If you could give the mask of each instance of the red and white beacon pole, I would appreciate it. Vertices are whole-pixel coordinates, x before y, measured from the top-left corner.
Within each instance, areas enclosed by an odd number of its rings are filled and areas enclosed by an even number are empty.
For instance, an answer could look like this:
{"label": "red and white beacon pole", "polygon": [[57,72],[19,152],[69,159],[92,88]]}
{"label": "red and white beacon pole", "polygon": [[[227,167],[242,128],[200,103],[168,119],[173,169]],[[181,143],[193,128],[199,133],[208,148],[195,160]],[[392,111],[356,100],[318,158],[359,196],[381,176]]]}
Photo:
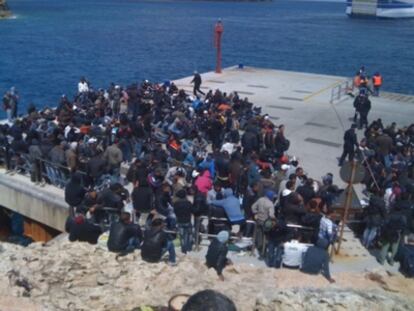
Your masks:
{"label": "red and white beacon pole", "polygon": [[223,29],[224,31],[222,22],[220,19],[216,22],[214,33],[215,31],[215,39],[214,41],[215,47],[217,50],[216,70],[215,71],[216,73],[220,73],[222,72],[221,63],[222,54],[221,49],[221,39],[223,31]]}

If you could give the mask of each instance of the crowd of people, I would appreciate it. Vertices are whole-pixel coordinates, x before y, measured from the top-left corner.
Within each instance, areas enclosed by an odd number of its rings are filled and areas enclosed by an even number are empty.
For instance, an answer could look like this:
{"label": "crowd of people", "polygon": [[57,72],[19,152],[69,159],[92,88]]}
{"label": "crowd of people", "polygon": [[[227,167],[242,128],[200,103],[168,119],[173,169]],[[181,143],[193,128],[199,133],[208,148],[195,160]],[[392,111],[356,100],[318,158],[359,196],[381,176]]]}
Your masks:
{"label": "crowd of people", "polygon": [[[201,78],[196,72],[193,96],[188,94],[173,83],[155,84],[148,81],[123,87],[113,84],[107,89],[94,89],[84,77],[78,83],[78,93],[73,101],[63,95],[56,109],[45,108],[40,112],[31,104],[26,116],[1,126],[0,139],[7,168],[11,169],[24,160],[29,165],[19,167],[30,172],[33,182],[42,183],[47,182],[65,188],[65,199],[72,211],[66,226],[70,239],[97,243],[99,236],[108,231],[108,250],[124,254],[140,247],[142,258],[149,262],[158,262],[168,252],[168,262],[173,266],[176,261],[174,241],[178,236],[182,253],[188,253],[194,248],[195,229],[213,236],[206,257],[207,265],[215,269],[222,280],[224,267],[232,262],[227,258],[229,241],[254,236],[258,255],[270,267],[289,266],[310,273],[322,273],[330,282],[328,247],[336,241],[337,223],[332,207],[342,190],[333,184],[333,175],[329,172],[319,181],[306,175],[298,160],[288,155],[290,143],[285,136],[285,125],[275,124],[246,98],[240,98],[236,91],[228,94],[216,89],[199,98]],[[367,127],[365,139],[358,144],[354,127],[351,146],[343,157],[354,158],[356,145],[371,172],[364,181],[368,192],[372,193],[367,218],[372,219],[380,209],[374,202],[384,200],[384,221],[395,216],[395,212],[408,207],[412,215],[412,188],[408,187],[412,173],[412,147],[414,126],[400,130],[394,125],[385,129],[379,119]],[[363,242],[370,247],[374,233],[380,225],[372,226],[368,219],[366,231]],[[394,249],[399,239],[383,244],[382,254]],[[208,225],[203,226],[201,216],[209,217]]]}

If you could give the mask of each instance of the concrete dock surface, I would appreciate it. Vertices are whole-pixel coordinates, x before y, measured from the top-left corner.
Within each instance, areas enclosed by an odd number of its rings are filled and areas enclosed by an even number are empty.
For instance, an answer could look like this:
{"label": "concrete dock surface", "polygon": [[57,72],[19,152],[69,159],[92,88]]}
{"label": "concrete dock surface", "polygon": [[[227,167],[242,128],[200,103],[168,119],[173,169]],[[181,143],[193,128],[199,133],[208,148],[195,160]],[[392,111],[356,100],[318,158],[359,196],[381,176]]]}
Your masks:
{"label": "concrete dock surface", "polygon": [[[353,99],[349,96],[345,96],[340,101],[333,104],[330,103],[332,88],[350,79],[349,77],[343,77],[247,67],[243,69],[232,67],[226,69],[220,74],[209,72],[202,75],[203,82],[201,90],[218,89],[227,92],[237,91],[241,98],[247,97],[254,105],[262,107],[262,112],[267,113],[276,125],[285,124],[285,134],[291,143],[288,153],[297,157],[308,175],[317,179],[329,172],[334,173],[334,183],[342,184],[339,174],[337,157],[341,156],[344,130],[348,129],[353,122],[349,119],[354,116]],[[370,97],[372,107],[368,117],[368,122],[381,117],[385,126],[394,122],[401,126],[407,126],[414,122],[414,96],[391,93],[381,93],[379,97]],[[191,77],[188,77],[174,81],[179,88],[184,88],[187,92],[192,92]],[[363,138],[363,132],[358,130],[358,139]]]}

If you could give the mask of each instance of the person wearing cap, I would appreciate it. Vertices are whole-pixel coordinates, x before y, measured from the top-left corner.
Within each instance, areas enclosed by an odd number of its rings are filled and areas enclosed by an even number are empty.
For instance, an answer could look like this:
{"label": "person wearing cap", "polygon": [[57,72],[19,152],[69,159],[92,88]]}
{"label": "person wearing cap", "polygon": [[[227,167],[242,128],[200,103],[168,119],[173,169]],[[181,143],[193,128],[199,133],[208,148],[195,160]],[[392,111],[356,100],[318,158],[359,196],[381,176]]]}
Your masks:
{"label": "person wearing cap", "polygon": [[194,76],[191,82],[189,83],[194,84],[193,92],[194,96],[198,97],[197,96],[197,92],[202,93],[200,94],[205,95],[205,93],[200,90],[200,89],[202,82],[201,75],[196,71],[194,71]]}
{"label": "person wearing cap", "polygon": [[271,219],[275,219],[275,210],[273,202],[275,198],[275,192],[271,190],[266,190],[265,195],[260,198],[252,205],[251,209],[257,224],[256,245],[259,251],[261,259],[263,258],[265,253],[264,228],[264,224],[266,220]]}
{"label": "person wearing cap", "polygon": [[227,258],[228,248],[227,244],[230,236],[228,231],[220,231],[217,236],[211,242],[208,249],[206,256],[206,264],[208,268],[214,268],[216,271],[221,281],[224,281],[223,271],[226,266],[231,264],[231,260]]}
{"label": "person wearing cap", "polygon": [[343,152],[340,158],[339,162],[339,166],[342,166],[345,159],[348,156],[349,161],[353,161],[355,153],[355,148],[358,148],[358,143],[357,136],[355,132],[356,126],[357,128],[356,124],[352,124],[351,128],[347,130],[344,134],[344,139]]}

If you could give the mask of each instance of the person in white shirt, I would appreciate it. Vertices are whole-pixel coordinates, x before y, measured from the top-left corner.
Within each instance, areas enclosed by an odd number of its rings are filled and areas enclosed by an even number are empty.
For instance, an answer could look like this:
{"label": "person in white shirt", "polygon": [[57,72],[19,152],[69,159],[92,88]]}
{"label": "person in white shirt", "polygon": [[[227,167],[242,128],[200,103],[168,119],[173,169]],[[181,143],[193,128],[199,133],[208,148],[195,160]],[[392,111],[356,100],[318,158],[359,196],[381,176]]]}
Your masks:
{"label": "person in white shirt", "polygon": [[88,93],[89,91],[89,87],[87,82],[85,78],[83,76],[80,80],[80,82],[78,84],[78,93],[80,94],[84,93]]}
{"label": "person in white shirt", "polygon": [[220,151],[222,152],[226,151],[230,156],[233,153],[234,149],[234,144],[228,141],[226,141],[222,146]]}

